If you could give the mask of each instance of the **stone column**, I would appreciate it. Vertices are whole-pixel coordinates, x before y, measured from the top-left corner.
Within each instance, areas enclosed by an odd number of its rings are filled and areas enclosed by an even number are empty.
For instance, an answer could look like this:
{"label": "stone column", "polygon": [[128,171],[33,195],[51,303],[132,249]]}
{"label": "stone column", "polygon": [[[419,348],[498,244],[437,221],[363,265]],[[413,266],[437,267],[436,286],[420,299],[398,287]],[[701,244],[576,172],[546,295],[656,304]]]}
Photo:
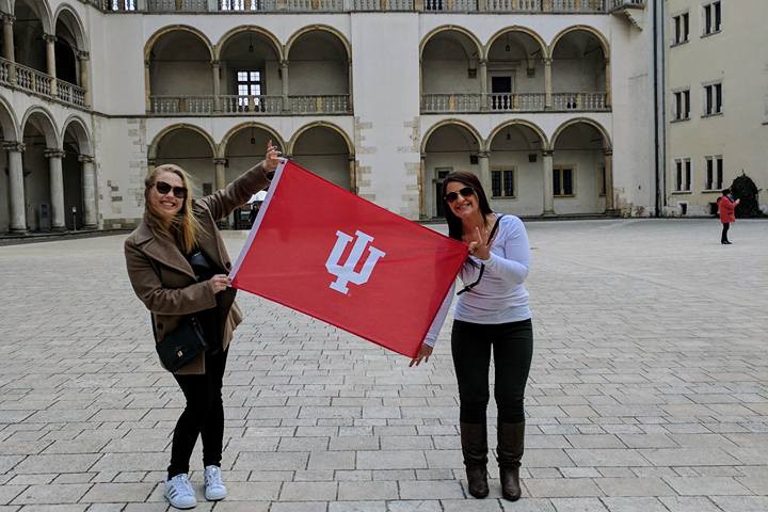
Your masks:
{"label": "stone column", "polygon": [[427,194],[429,189],[429,185],[426,181],[426,155],[422,154],[420,158],[420,165],[418,178],[419,192],[419,216],[421,220],[428,220],[427,207]]}
{"label": "stone column", "polygon": [[612,104],[612,97],[611,74],[611,69],[610,60],[606,58],[605,61],[605,67],[606,89],[606,97],[605,104],[606,108],[610,108]]}
{"label": "stone column", "polygon": [[9,69],[9,73],[8,80],[14,85],[17,81],[15,69],[15,55],[13,39],[13,28],[15,17],[4,12],[2,16],[3,22],[3,50],[4,48],[3,57],[11,62]]}
{"label": "stone column", "polygon": [[291,108],[289,96],[289,85],[288,72],[289,64],[287,60],[284,60],[280,62],[281,79],[282,91],[282,103],[283,101],[282,110],[284,112],[289,112],[292,110]]}
{"label": "stone column", "polygon": [[349,166],[350,184],[350,189],[353,193],[357,195],[358,193],[357,178],[356,159],[354,155],[350,154],[348,157]]}
{"label": "stone column", "polygon": [[220,61],[216,60],[211,61],[212,67],[213,89],[213,108],[214,112],[222,112],[221,100],[221,96]]}
{"label": "stone column", "polygon": [[57,97],[57,83],[56,72],[55,49],[55,44],[56,36],[51,34],[44,34],[43,38],[46,42],[47,74],[51,76],[50,93],[51,97]]}
{"label": "stone column", "polygon": [[605,148],[605,191],[606,213],[613,213],[615,209],[614,203],[612,161],[612,148]]}
{"label": "stone column", "polygon": [[553,60],[550,58],[544,58],[545,72],[545,110],[551,110],[553,105],[552,100],[552,66]]}
{"label": "stone column", "polygon": [[84,101],[85,107],[90,108],[92,105],[92,100],[90,82],[89,55],[88,51],[81,51],[77,50],[77,57],[79,61],[80,69],[80,85],[84,90]]}
{"label": "stone column", "polygon": [[544,189],[543,194],[544,204],[543,217],[551,217],[556,216],[554,209],[553,173],[553,150],[545,150],[542,152],[543,158],[542,158],[544,177]]}
{"label": "stone column", "polygon": [[51,205],[51,226],[52,230],[59,231],[65,230],[64,193],[62,163],[64,155],[64,151],[57,149],[45,149],[44,156],[49,159],[50,181]]}
{"label": "stone column", "polygon": [[3,142],[3,147],[8,153],[10,197],[10,231],[14,233],[25,233],[27,230],[23,168],[22,154],[25,149],[25,144],[12,141]]}
{"label": "stone column", "polygon": [[215,168],[215,189],[218,190],[225,188],[227,184],[226,177],[226,168],[227,158],[214,158],[213,161]]}
{"label": "stone column", "polygon": [[150,60],[145,60],[144,83],[145,81],[145,107],[146,113],[151,113],[152,109],[151,96],[150,84],[151,84],[150,76],[150,72],[151,64]]}
{"label": "stone column", "polygon": [[96,228],[97,224],[96,209],[96,192],[95,171],[94,158],[89,155],[79,155],[78,160],[82,165],[83,187],[83,222],[85,228]]}
{"label": "stone column", "polygon": [[488,198],[492,197],[492,189],[491,191],[492,184],[490,168],[490,153],[486,151],[478,151],[479,174],[480,182]]}
{"label": "stone column", "polygon": [[480,66],[481,92],[481,111],[488,111],[490,102],[489,99],[488,88],[487,65],[487,60],[483,59],[479,62]]}

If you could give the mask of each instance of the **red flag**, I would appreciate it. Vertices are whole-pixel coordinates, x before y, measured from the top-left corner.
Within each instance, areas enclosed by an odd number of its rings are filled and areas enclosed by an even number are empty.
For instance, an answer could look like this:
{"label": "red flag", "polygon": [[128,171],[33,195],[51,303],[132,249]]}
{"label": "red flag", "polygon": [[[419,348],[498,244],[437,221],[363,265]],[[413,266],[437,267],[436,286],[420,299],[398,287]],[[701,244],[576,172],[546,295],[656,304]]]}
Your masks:
{"label": "red flag", "polygon": [[285,305],[402,354],[414,357],[467,254],[465,245],[392,213],[331,183],[290,161],[285,161],[279,166],[258,216],[231,274],[233,286]]}

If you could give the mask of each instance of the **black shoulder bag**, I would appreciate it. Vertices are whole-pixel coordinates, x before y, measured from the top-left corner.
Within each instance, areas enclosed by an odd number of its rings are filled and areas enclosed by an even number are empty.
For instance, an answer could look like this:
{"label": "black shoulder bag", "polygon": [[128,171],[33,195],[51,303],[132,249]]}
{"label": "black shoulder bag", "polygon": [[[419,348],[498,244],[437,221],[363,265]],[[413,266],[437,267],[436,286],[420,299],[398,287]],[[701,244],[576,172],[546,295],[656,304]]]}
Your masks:
{"label": "black shoulder bag", "polygon": [[190,362],[206,350],[207,344],[202,329],[194,315],[186,315],[182,319],[176,329],[166,335],[162,341],[156,343],[156,349],[162,365],[165,369],[171,372],[175,372]]}

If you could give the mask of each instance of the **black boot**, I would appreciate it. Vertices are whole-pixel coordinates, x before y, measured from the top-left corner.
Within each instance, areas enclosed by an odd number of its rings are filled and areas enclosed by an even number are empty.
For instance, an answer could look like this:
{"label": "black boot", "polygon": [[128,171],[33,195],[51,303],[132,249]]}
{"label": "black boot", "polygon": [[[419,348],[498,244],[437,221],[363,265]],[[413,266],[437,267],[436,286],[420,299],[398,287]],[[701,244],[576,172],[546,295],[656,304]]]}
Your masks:
{"label": "black boot", "polygon": [[469,493],[474,497],[480,499],[484,498],[488,495],[489,491],[487,479],[487,428],[485,423],[481,424],[470,424],[461,422],[460,426],[462,450],[467,477]]}
{"label": "black boot", "polygon": [[498,435],[497,458],[500,470],[500,477],[503,497],[508,500],[515,501],[521,497],[521,487],[519,475],[519,470],[524,449],[525,422],[512,424],[498,422]]}

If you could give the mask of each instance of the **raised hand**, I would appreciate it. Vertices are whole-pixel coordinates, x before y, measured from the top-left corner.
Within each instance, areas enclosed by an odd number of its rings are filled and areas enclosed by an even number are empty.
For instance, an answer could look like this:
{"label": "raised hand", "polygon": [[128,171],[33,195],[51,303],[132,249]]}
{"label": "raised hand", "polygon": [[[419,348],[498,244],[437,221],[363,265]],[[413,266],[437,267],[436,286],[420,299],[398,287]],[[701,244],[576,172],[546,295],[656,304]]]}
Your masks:
{"label": "raised hand", "polygon": [[263,166],[266,173],[267,172],[271,172],[275,170],[280,162],[279,156],[281,153],[273,143],[270,138],[267,145],[267,150]]}

